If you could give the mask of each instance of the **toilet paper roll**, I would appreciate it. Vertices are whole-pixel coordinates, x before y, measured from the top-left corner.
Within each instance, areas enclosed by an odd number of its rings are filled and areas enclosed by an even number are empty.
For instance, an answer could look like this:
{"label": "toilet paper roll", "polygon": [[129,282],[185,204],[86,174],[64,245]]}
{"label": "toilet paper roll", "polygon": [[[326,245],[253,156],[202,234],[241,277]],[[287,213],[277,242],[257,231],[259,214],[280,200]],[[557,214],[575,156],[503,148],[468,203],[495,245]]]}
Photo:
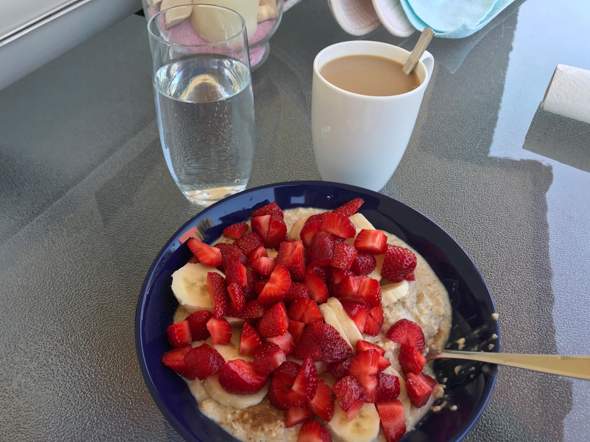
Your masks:
{"label": "toilet paper roll", "polygon": [[588,123],[590,123],[590,70],[559,64],[555,70],[542,103],[542,109],[549,112]]}

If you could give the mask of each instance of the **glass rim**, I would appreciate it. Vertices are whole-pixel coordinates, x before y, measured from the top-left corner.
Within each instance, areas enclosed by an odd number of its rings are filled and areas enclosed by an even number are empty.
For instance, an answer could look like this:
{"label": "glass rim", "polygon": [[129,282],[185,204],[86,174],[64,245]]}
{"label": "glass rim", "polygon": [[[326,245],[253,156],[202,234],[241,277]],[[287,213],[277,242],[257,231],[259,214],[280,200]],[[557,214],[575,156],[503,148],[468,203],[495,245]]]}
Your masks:
{"label": "glass rim", "polygon": [[[150,18],[147,23],[147,29],[149,36],[157,40],[161,43],[168,46],[193,47],[203,47],[227,42],[243,34],[246,29],[245,21],[241,14],[234,10],[228,7],[205,3],[195,4],[187,3],[173,6],[159,11]],[[223,39],[194,44],[187,44],[171,42],[166,40],[159,35],[156,35],[152,30],[152,23],[163,14],[168,11],[177,8],[181,8],[183,7],[189,7],[193,8],[198,7],[203,7],[227,11],[236,16],[237,16],[240,22],[240,29],[235,34]]]}

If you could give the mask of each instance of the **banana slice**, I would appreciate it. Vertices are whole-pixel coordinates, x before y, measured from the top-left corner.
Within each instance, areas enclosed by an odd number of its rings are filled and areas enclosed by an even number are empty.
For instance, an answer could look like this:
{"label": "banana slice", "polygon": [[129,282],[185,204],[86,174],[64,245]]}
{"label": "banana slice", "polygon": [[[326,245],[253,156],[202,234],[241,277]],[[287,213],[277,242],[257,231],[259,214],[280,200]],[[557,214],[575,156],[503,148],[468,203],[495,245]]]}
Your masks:
{"label": "banana slice", "polygon": [[260,390],[254,394],[240,395],[227,392],[220,384],[217,376],[211,376],[202,382],[205,390],[211,398],[220,404],[230,407],[240,409],[244,409],[259,404],[264,399],[268,392],[268,383]]}
{"label": "banana slice", "polygon": [[362,340],[363,338],[362,334],[358,329],[354,321],[347,314],[339,300],[334,297],[332,297],[327,300],[327,303],[332,310],[335,314],[337,319],[341,326],[347,339],[353,348],[358,340]]}
{"label": "banana slice", "polygon": [[[243,355],[239,353],[239,349],[240,337],[241,333],[238,329],[233,329],[230,343],[226,344],[218,344],[212,345],[223,357],[227,361],[238,359],[242,359],[247,361],[251,361],[254,359],[252,357]],[[208,342],[211,346],[210,339],[209,338]]]}
{"label": "banana slice", "polygon": [[347,342],[349,346],[353,347],[344,329],[341,324],[335,311],[326,303],[319,305],[319,308],[326,323],[327,323],[334,327],[338,332],[343,339]]}
{"label": "banana slice", "polygon": [[335,412],[333,417],[328,424],[329,427],[337,440],[344,442],[370,442],[378,437],[380,426],[380,419],[375,406],[371,403],[365,403],[359,411],[356,417],[350,420],[347,417],[345,412],[341,409],[339,405],[335,405]]}
{"label": "banana slice", "polygon": [[370,230],[374,230],[375,228],[367,218],[362,214],[357,212],[353,216],[352,214],[349,218],[353,225],[355,226],[357,233],[361,230],[364,229]]}
{"label": "banana slice", "polygon": [[387,307],[396,303],[402,299],[406,298],[410,292],[410,286],[408,281],[404,280],[398,283],[393,283],[387,284],[382,286],[382,301],[383,307]]}
{"label": "banana slice", "polygon": [[179,306],[175,312],[173,319],[173,323],[181,322],[186,319],[189,315],[190,314],[184,307],[180,306]]}
{"label": "banana slice", "polygon": [[292,226],[288,233],[288,239],[293,240],[299,240],[300,238],[300,233],[308,217],[300,217]]}
{"label": "banana slice", "polygon": [[212,271],[224,275],[214,268],[204,266],[199,263],[188,263],[176,271],[172,275],[172,281],[171,288],[179,304],[185,308],[189,313],[198,310],[212,310],[213,307],[211,298],[208,291],[206,281],[207,273]]}

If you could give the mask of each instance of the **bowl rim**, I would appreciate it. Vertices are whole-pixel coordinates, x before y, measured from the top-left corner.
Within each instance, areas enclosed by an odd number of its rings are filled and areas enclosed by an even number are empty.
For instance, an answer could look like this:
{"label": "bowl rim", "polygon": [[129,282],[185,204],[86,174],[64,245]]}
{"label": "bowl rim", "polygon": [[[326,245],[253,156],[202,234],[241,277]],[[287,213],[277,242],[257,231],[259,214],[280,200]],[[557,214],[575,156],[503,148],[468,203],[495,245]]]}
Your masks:
{"label": "bowl rim", "polygon": [[[148,288],[150,288],[156,276],[154,271],[159,266],[167,251],[182,231],[193,223],[194,219],[201,216],[211,209],[249,193],[265,189],[290,186],[331,187],[336,187],[360,194],[367,194],[376,198],[390,200],[428,221],[453,242],[462,256],[473,268],[478,281],[484,288],[494,312],[497,310],[495,301],[479,269],[460,244],[449,234],[433,220],[419,211],[396,199],[384,194],[357,186],[337,182],[313,180],[292,180],[266,184],[250,188],[222,199],[192,216],[176,230],[159,251],[149,268],[140,290],[135,313],[135,341],[136,353],[144,381],[153,399],[163,415],[181,435],[186,440],[193,440],[195,435],[186,429],[164,404],[160,396],[158,389],[147,368],[147,362],[144,355],[140,324],[143,324],[143,313],[147,298]],[[494,391],[497,379],[497,366],[493,366],[489,374],[489,381],[483,391],[483,400],[475,407],[471,418],[466,426],[455,436],[454,441],[462,441],[479,420],[490,401]],[[501,345],[501,331],[498,321],[495,321],[495,328],[494,332],[497,336],[494,352],[500,351]],[[235,440],[233,436],[229,436]]]}

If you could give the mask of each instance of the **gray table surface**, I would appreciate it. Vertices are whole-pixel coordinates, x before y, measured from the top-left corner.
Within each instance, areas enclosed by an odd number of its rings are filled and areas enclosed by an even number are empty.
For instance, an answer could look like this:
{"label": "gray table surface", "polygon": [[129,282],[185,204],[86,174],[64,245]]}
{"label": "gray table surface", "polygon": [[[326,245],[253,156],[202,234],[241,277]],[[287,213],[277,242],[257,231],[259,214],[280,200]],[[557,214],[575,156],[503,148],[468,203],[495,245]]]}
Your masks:
{"label": "gray table surface", "polygon": [[[180,440],[151,399],[141,377],[134,349],[134,315],[139,287],[152,260],[164,241],[197,210],[186,202],[170,179],[162,156],[155,124],[150,75],[150,59],[142,17],[128,18],[0,93],[0,440]],[[538,0],[512,6],[482,32],[462,41],[435,41],[431,49],[438,62],[412,139],[400,166],[383,192],[419,209],[445,228],[467,251],[480,268],[498,304],[505,351],[559,353],[590,353],[590,126],[546,113],[537,109],[557,62],[590,69],[590,50],[579,32],[590,24],[590,11],[584,0],[556,4],[549,0]],[[254,74],[258,143],[251,186],[276,181],[319,178],[312,155],[309,118],[312,57],[324,46],[349,38],[336,26],[324,2],[307,0],[288,13],[272,43],[272,54],[264,66]],[[492,402],[467,440],[474,441],[581,441],[590,438],[590,383],[502,368]],[[379,29],[368,37],[411,47],[417,37],[402,41]]]}

